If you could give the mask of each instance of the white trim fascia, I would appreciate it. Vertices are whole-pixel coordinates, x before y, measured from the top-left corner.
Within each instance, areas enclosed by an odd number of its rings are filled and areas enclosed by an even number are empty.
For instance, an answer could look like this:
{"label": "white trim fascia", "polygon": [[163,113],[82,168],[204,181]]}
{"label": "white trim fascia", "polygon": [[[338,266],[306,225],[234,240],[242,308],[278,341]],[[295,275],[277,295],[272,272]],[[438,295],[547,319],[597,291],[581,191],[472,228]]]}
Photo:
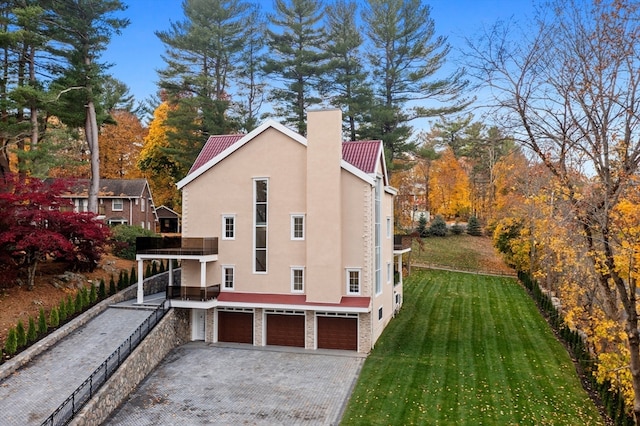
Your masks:
{"label": "white trim fascia", "polygon": [[307,142],[306,138],[272,119],[270,119],[240,139],[204,164],[181,180],[176,185],[178,190],[180,189],[195,179],[253,139],[268,129],[272,128],[282,133],[305,146],[307,146]]}
{"label": "white trim fascia", "polygon": [[388,175],[386,165],[386,160],[384,154],[384,149],[382,141],[381,140],[379,146],[378,151],[379,149],[378,156],[378,161],[382,161],[382,166],[384,178],[384,181],[388,184],[389,178],[388,180]]}
{"label": "white trim fascia", "polygon": [[357,313],[364,313],[371,312],[371,302],[367,308],[351,307],[341,307],[322,305],[304,305],[282,304],[251,303],[240,302],[223,302],[216,305],[217,306],[231,307],[256,308],[270,309],[293,310],[311,311],[334,312]]}
{"label": "white trim fascia", "polygon": [[385,192],[390,194],[394,196],[397,196],[398,192],[399,191],[395,188],[390,186],[385,186],[384,189]]}
{"label": "white trim fascia", "polygon": [[181,215],[172,209],[164,205],[160,205],[162,206],[154,207],[155,210],[162,208],[166,209],[175,214],[179,217],[181,217]]}
{"label": "white trim fascia", "polygon": [[143,260],[167,259],[188,260],[197,260],[203,263],[214,262],[218,260],[218,254],[206,255],[190,255],[168,254],[136,254],[136,261]]}
{"label": "white trim fascia", "polygon": [[356,176],[372,186],[376,185],[375,184],[375,178],[366,173],[349,163],[345,160],[341,160],[341,168],[342,168]]}

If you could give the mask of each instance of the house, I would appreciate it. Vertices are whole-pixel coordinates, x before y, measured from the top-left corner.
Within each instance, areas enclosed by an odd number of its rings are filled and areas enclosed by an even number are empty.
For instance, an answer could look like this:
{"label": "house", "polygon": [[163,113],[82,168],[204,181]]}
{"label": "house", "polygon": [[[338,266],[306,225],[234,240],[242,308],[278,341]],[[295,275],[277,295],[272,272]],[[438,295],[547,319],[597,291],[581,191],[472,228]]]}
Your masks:
{"label": "house", "polygon": [[155,232],[162,233],[180,233],[180,216],[178,213],[166,206],[163,205],[156,208],[155,210],[158,220],[158,226]]}
{"label": "house", "polygon": [[[182,268],[179,286],[170,268],[167,295],[172,307],[190,310],[192,339],[210,342],[237,342],[260,346],[271,345],[297,346],[308,349],[327,348],[368,352],[402,304],[402,254],[409,250],[394,250],[393,201],[396,192],[389,184],[381,141],[342,142],[342,116],[339,110],[309,111],[307,138],[274,121],[268,121],[248,134],[210,137],[185,178],[178,183],[183,198],[182,239],[179,246],[138,247],[138,276],[143,277],[144,261],[154,259],[180,259]],[[143,303],[142,278],[138,279],[138,303]]]}
{"label": "house", "polygon": [[[145,229],[155,230],[157,219],[154,207],[150,188],[146,179],[100,179],[98,197],[98,217],[110,225],[124,224],[141,226]],[[62,198],[72,198],[75,212],[88,212],[88,195],[90,183],[90,179],[71,179],[69,191],[62,194]]]}

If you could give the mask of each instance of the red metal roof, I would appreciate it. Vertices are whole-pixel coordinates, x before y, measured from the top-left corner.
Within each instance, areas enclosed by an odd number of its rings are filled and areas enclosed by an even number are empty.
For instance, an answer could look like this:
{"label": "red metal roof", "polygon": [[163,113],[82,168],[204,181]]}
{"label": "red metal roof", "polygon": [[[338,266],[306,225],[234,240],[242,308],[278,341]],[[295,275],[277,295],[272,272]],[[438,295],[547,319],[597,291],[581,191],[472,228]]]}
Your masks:
{"label": "red metal roof", "polygon": [[342,156],[344,160],[366,173],[370,174],[376,172],[376,165],[381,142],[373,140],[366,141],[353,141],[343,142],[342,147]]}
{"label": "red metal roof", "polygon": [[226,149],[246,135],[242,134],[235,134],[233,135],[214,135],[210,136],[191,168],[188,174],[193,172]]}
{"label": "red metal roof", "polygon": [[361,308],[365,309],[369,307],[370,303],[370,297],[354,296],[342,296],[340,303],[328,303],[310,302],[306,300],[306,296],[302,294],[278,294],[256,293],[226,292],[222,291],[217,298],[219,302],[229,302],[253,304],[274,305],[311,306],[321,306],[329,308]]}
{"label": "red metal roof", "polygon": [[[342,156],[344,160],[366,173],[370,174],[375,173],[381,141],[369,140],[367,141],[347,141],[342,143]],[[191,168],[188,174],[192,173],[245,136],[244,134],[236,134],[232,135],[214,135],[210,136]]]}

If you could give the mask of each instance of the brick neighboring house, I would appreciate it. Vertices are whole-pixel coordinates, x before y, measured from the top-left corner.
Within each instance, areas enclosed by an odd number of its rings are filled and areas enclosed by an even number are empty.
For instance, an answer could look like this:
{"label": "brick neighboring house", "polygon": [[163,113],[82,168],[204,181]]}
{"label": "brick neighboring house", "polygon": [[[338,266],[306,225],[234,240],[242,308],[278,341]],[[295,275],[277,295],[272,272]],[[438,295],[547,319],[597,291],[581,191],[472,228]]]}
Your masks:
{"label": "brick neighboring house", "polygon": [[190,310],[192,340],[246,343],[258,346],[273,345],[352,350],[367,354],[402,304],[402,255],[408,251],[394,249],[393,200],[397,190],[389,186],[382,141],[342,142],[342,116],[340,110],[309,111],[307,138],[274,121],[268,121],[247,135],[210,136],[188,174],[178,185],[182,192],[182,240],[148,241],[148,248],[138,244],[138,303],[144,303],[142,281],[144,262],[154,259],[180,259],[182,267],[180,284],[175,286],[171,261],[167,296],[173,308]]}
{"label": "brick neighboring house", "polygon": [[[146,179],[100,179],[98,197],[98,212],[99,218],[109,225],[125,224],[130,225],[137,225],[149,230],[155,230],[158,219],[155,212],[151,191]],[[75,212],[88,212],[88,190],[90,183],[90,179],[70,179],[71,184],[69,192],[63,193],[61,197],[73,199]]]}

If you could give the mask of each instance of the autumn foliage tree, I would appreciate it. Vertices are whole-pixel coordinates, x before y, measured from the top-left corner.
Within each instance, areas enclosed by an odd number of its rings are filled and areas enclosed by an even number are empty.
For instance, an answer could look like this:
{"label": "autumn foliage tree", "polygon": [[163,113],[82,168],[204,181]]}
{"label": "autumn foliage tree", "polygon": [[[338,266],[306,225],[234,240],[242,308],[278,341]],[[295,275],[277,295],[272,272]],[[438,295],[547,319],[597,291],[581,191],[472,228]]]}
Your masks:
{"label": "autumn foliage tree", "polygon": [[63,199],[59,196],[65,188],[65,183],[61,180],[48,184],[36,178],[22,178],[9,174],[6,178],[6,184],[0,193],[0,264],[6,277],[11,275],[15,276],[20,272],[26,272],[26,283],[30,290],[35,284],[35,276],[38,264],[48,259],[59,259],[68,261],[74,270],[93,270],[97,264],[107,240],[109,229],[94,219],[94,213],[74,213],[69,201]]}
{"label": "autumn foliage tree", "polygon": [[99,137],[99,148],[101,168],[100,171],[102,178],[115,179],[130,179],[142,177],[142,175],[137,165],[138,158],[147,132],[136,115],[130,112],[122,110],[111,111],[111,115],[115,122],[114,124],[103,124]]}

